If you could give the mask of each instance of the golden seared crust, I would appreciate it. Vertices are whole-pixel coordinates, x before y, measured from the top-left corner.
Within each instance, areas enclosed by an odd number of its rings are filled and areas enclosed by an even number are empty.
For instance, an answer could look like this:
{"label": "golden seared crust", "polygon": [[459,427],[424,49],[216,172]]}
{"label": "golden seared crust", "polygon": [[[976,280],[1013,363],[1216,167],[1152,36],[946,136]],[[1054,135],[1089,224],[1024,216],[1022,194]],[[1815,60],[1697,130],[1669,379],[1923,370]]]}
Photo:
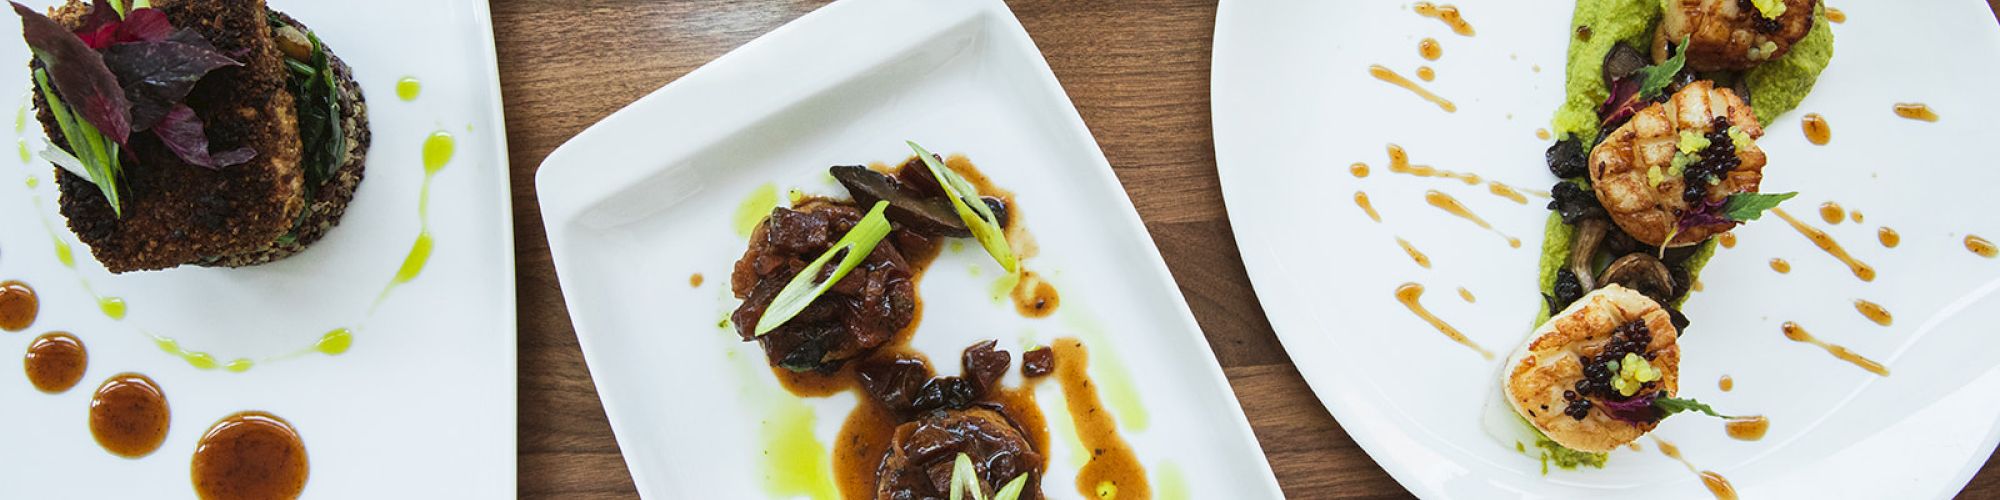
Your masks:
{"label": "golden seared crust", "polygon": [[[347,158],[331,177],[311,192],[305,213],[291,234],[292,238],[279,238],[262,249],[225,256],[196,264],[215,267],[241,267],[258,265],[284,259],[303,251],[321,238],[340,222],[364,175],[366,158],[373,137],[369,126],[367,104],[359,84],[355,81],[350,67],[327,47],[330,65],[334,72],[342,110],[343,132],[347,138]],[[280,20],[303,31],[311,32],[304,24],[288,15],[273,11]]]}
{"label": "golden seared crust", "polygon": [[[1733,223],[1696,226],[1675,232],[1681,215],[1691,207],[1682,196],[1687,183],[1679,176],[1665,176],[1656,187],[1649,178],[1649,170],[1668,171],[1678,148],[1679,135],[1683,130],[1703,134],[1713,131],[1714,119],[1720,115],[1754,139],[1764,134],[1751,107],[1726,88],[1718,88],[1706,80],[1689,83],[1665,102],[1646,107],[1616,129],[1591,151],[1588,168],[1596,195],[1615,223],[1633,238],[1648,245],[1658,246],[1672,233],[1673,241],[1666,246],[1680,247],[1694,244],[1734,228]],[[1761,171],[1768,158],[1753,142],[1735,152],[1740,164],[1725,175],[1721,183],[1708,189],[1708,200],[1721,200],[1732,194],[1757,192],[1761,183]]]}
{"label": "golden seared crust", "polygon": [[[97,187],[82,178],[57,170],[61,211],[72,229],[106,268],[115,273],[166,268],[263,248],[289,231],[304,208],[301,150],[293,98],[286,88],[286,71],[269,33],[263,0],[157,0],[153,2],[177,27],[192,29],[208,38],[220,51],[242,60],[246,66],[222,68],[210,74],[194,87],[186,102],[206,123],[212,151],[251,146],[258,155],[248,163],[215,170],[187,165],[150,134],[134,134],[128,150],[137,161],[127,160],[122,185],[125,189],[123,218],[115,215]],[[58,22],[74,27],[89,9],[87,1],[72,0],[51,14]],[[53,144],[66,144],[45,105],[37,94],[37,114]]]}
{"label": "golden seared crust", "polygon": [[1677,394],[1679,350],[1676,342],[1677,334],[1669,314],[1656,302],[1635,291],[1613,284],[1588,294],[1536,329],[1531,338],[1508,360],[1503,387],[1509,402],[1518,414],[1552,440],[1565,447],[1586,452],[1605,452],[1634,441],[1653,429],[1658,423],[1638,425],[1614,419],[1595,409],[1580,421],[1563,413],[1568,405],[1563,395],[1584,378],[1581,357],[1599,354],[1618,326],[1636,320],[1643,320],[1653,335],[1645,350],[1653,356],[1651,364],[1663,374],[1658,386],[1670,394]]}
{"label": "golden seared crust", "polygon": [[1775,20],[1765,20],[1757,10],[1741,0],[1664,0],[1662,21],[1656,33],[1653,49],[1655,60],[1667,59],[1666,45],[1687,40],[1686,56],[1687,66],[1698,71],[1743,70],[1780,57],[1811,31],[1816,0],[1783,0],[1787,10]]}

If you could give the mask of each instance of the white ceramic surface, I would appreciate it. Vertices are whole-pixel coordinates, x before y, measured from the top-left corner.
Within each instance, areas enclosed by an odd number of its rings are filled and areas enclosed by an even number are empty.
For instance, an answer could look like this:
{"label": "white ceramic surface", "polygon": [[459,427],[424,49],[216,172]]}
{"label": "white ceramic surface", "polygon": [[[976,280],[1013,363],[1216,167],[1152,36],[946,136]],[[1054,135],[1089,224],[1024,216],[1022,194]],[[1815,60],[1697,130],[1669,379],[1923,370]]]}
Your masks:
{"label": "white ceramic surface", "polygon": [[[1281,493],[1200,331],[1109,166],[1024,30],[999,1],[850,0],[825,7],[742,47],[602,121],[551,154],[536,180],[557,266],[577,334],[623,453],[642,495],[658,498],[805,497],[812,489],[767,488],[770,477],[812,477],[826,470],[779,470],[765,456],[787,452],[768,445],[781,414],[805,411],[818,442],[830,443],[855,400],[852,394],[801,401],[783,392],[765,367],[761,351],[718,324],[738,303],[728,292],[728,274],[746,245],[731,224],[741,202],[759,185],[844,196],[824,173],[829,165],[900,161],[911,153],[902,141],[914,139],[938,152],[967,154],[999,185],[1017,192],[1019,212],[1039,243],[1040,255],[1026,262],[1060,289],[1062,304],[1053,318],[1028,320],[988,294],[1000,271],[969,239],[941,256],[921,282],[925,311],[913,345],[954,374],[959,350],[981,339],[996,338],[1009,351],[1071,335],[1090,346],[1092,374],[1159,489],[1184,491],[1188,498],[1277,498]],[[1082,457],[1055,383],[1042,383],[1037,393],[1051,425],[1051,467],[1043,490],[1056,498],[1077,497],[1073,479]],[[1146,411],[1123,411],[1115,399],[1134,398]],[[689,286],[694,273],[705,274],[705,285]],[[1022,383],[1016,370],[1006,383]]]}
{"label": "white ceramic surface", "polygon": [[[1423,304],[1502,357],[1523,341],[1540,300],[1535,285],[1545,199],[1522,206],[1469,185],[1388,173],[1386,144],[1402,144],[1416,163],[1475,173],[1519,187],[1545,189],[1554,181],[1541,160],[1548,142],[1535,138],[1560,102],[1571,2],[1458,1],[1478,35],[1465,38],[1398,2],[1229,0],[1219,8],[1212,99],[1219,168],[1234,228],[1259,296],[1284,344],[1315,391],[1349,433],[1407,489],[1431,498],[1549,497],[1698,498],[1708,495],[1694,476],[1645,440],[1643,452],[1618,451],[1604,470],[1539,472],[1539,464],[1481,432],[1482,407],[1495,387],[1499,363],[1452,343],[1397,303],[1391,292],[1405,281],[1428,286]],[[1792,214],[1833,234],[1849,251],[1881,272],[1875,282],[1863,282],[1775,216],[1739,229],[1741,244],[1716,256],[1686,309],[1694,324],[1683,340],[1682,392],[1733,413],[1769,415],[1770,435],[1755,443],[1729,439],[1720,420],[1682,415],[1658,429],[1696,465],[1728,477],[1745,498],[1941,498],[1956,493],[1994,449],[2000,375],[1994,363],[2000,263],[1966,251],[1964,234],[2000,235],[1991,189],[2000,179],[1985,146],[2000,139],[1985,117],[1995,110],[1989,93],[2000,69],[1982,62],[2000,58],[2000,31],[1983,1],[1938,1],[1834,2],[1850,19],[1834,26],[1837,53],[1810,98],[1768,128],[1765,190],[1801,192],[1787,207]],[[1780,333],[1784,321],[1798,321],[1818,336],[1889,365],[1893,376],[1877,377]],[[1459,105],[1451,114],[1368,74],[1373,63],[1413,77],[1421,64],[1436,68],[1436,82],[1421,83]],[[1501,239],[1424,203],[1430,189],[1449,193],[1526,245],[1511,250]],[[1800,115],[1822,113],[1834,131],[1830,145],[1810,146],[1801,132]],[[1866,214],[1866,224],[1821,222],[1815,206],[1830,199]],[[1934,124],[1898,118],[1890,112],[1896,102],[1927,102],[1944,117]],[[1854,299],[1878,301],[1896,314],[1893,327],[1876,326],[1854,310]],[[1430,255],[1436,268],[1419,268],[1395,243],[1399,235]],[[1357,190],[1369,193],[1385,222],[1371,222],[1350,198]],[[1442,60],[1423,61],[1416,46],[1426,36],[1442,42]],[[1880,225],[1901,231],[1902,243],[1892,250],[1876,242]],[[1792,262],[1791,274],[1775,274],[1766,263],[1775,256]],[[1372,176],[1356,179],[1347,169],[1355,161],[1373,166]],[[1734,392],[1717,389],[1722,375],[1734,376]],[[1476,293],[1476,304],[1457,297],[1460,285]]]}
{"label": "white ceramic surface", "polygon": [[[17,361],[35,335],[52,330],[74,331],[90,351],[89,370],[76,388],[49,396],[30,387],[16,361],[0,377],[0,498],[193,498],[188,469],[197,438],[216,420],[240,410],[266,410],[290,421],[303,436],[311,467],[305,498],[513,498],[515,487],[515,304],[508,168],[488,5],[482,1],[367,1],[323,2],[272,0],[272,6],[305,21],[353,68],[369,101],[373,141],[365,178],[341,225],[306,252],[275,264],[235,270],[191,268],[110,276],[65,229],[56,208],[51,165],[38,159],[25,165],[9,153],[0,170],[0,279],[22,279],[39,289],[44,313],[28,333],[0,333],[1,357]],[[169,434],[162,448],[142,460],[116,458],[97,447],[85,425],[90,396],[101,381],[126,370],[149,375],[164,387],[173,414]],[[419,277],[395,291],[371,316],[370,307],[397,270],[419,231],[417,203],[424,172],[419,148],[427,135],[440,129],[457,136],[456,157],[435,177],[429,208],[436,251]],[[9,96],[26,96],[28,53],[11,13],[0,29],[0,80],[9,83]],[[222,362],[246,357],[259,363],[246,373],[197,369],[157,348],[147,333],[177,338],[187,349],[210,352]],[[316,354],[272,360],[308,347],[335,326],[357,328],[351,349],[337,358]],[[129,317],[116,322],[99,313],[79,276],[99,293],[128,300]],[[77,251],[77,271],[59,265],[44,221]],[[398,100],[394,84],[406,75],[421,79],[425,89],[414,103]],[[23,136],[38,151],[44,136],[31,120]],[[23,181],[30,174],[40,181],[32,190]]]}

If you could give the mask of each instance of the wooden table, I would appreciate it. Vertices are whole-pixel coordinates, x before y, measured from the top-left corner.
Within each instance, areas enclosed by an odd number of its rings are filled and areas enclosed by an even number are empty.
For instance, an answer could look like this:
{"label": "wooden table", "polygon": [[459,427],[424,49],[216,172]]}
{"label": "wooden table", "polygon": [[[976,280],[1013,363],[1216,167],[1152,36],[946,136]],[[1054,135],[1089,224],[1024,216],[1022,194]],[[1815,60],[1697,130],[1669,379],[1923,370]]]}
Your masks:
{"label": "wooden table", "polygon": [[[1011,3],[1095,135],[1152,234],[1227,373],[1285,491],[1292,498],[1404,497],[1409,496],[1353,442],[1311,393],[1272,332],[1246,276],[1219,191],[1210,125],[1208,87],[1215,4],[1204,0],[1016,0]],[[636,493],[581,356],[554,271],[533,184],[535,170],[551,150],[599,119],[722,54],[826,3],[822,0],[680,0],[652,2],[604,0],[507,0],[492,2],[510,142],[519,286],[519,493],[524,498],[631,498]],[[2000,498],[2000,467],[1990,462],[1960,496],[1969,498]],[[608,50],[623,55],[615,60],[593,57]]]}

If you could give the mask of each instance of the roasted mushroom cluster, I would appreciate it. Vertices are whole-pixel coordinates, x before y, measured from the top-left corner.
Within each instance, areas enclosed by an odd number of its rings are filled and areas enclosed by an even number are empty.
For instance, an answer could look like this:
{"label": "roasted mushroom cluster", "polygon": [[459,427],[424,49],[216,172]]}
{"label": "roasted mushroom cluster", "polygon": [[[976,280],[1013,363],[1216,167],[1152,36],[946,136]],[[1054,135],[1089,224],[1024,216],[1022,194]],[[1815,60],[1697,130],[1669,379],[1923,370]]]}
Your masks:
{"label": "roasted mushroom cluster", "polygon": [[963,376],[935,377],[926,361],[905,356],[870,360],[859,365],[856,372],[866,395],[894,412],[902,423],[895,430],[887,452],[879,466],[876,498],[901,500],[940,499],[949,497],[954,459],[961,454],[969,456],[982,491],[989,494],[1017,477],[1028,477],[1020,499],[1039,498],[1038,480],[1046,461],[1018,423],[1007,416],[1007,409],[992,398],[1011,363],[1011,354],[995,348],[996,342],[988,339],[965,350],[961,359]]}

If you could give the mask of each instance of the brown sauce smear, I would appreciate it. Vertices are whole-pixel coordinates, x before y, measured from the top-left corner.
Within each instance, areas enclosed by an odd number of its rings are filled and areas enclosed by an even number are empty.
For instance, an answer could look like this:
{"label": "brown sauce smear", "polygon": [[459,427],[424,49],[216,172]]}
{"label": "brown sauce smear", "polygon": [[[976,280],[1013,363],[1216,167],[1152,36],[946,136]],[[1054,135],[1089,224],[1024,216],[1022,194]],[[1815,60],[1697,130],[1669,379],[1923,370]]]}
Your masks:
{"label": "brown sauce smear", "polygon": [[107,380],[98,388],[91,401],[89,409],[89,428],[97,443],[111,454],[127,458],[138,458],[146,456],[159,448],[168,433],[171,417],[167,401],[161,388],[150,378],[136,373],[122,373]]}
{"label": "brown sauce smear", "polygon": [[1370,174],[1370,169],[1368,165],[1360,162],[1356,162],[1349,167],[1349,171],[1355,178],[1365,178]]}
{"label": "brown sauce smear", "polygon": [[296,499],[306,486],[309,474],[308,457],[302,440],[294,427],[283,419],[267,413],[254,411],[234,414],[214,424],[201,438],[194,453],[191,474],[198,497],[204,500]]}
{"label": "brown sauce smear", "polygon": [[1782,258],[1774,258],[1770,260],[1769,264],[1772,270],[1782,274],[1791,272],[1791,266],[1789,262]]}
{"label": "brown sauce smear", "polygon": [[1726,432],[1732,438],[1744,441],[1757,441],[1762,439],[1766,434],[1769,428],[1769,419],[1763,416],[1749,416],[1729,419],[1725,425]]}
{"label": "brown sauce smear", "polygon": [[1873,267],[1855,258],[1846,252],[1833,237],[1821,230],[1806,224],[1793,217],[1782,209],[1774,208],[1770,211],[1779,216],[1787,222],[1796,230],[1820,248],[1849,266],[1851,271],[1855,276],[1863,281],[1872,282],[1876,276],[1876,272]]}
{"label": "brown sauce smear", "polygon": [[[1896,248],[1900,243],[1900,234],[1895,230],[1886,226],[1878,229],[1878,238],[1881,244],[1886,248]],[[1855,215],[1859,215],[1857,212]]]}
{"label": "brown sauce smear", "polygon": [[1413,10],[1419,15],[1440,20],[1452,29],[1454,33],[1463,36],[1473,37],[1476,33],[1473,27],[1464,19],[1459,9],[1450,4],[1438,5],[1428,2],[1418,2],[1413,5]]}
{"label": "brown sauce smear", "polygon": [[[1083,447],[1090,455],[1076,477],[1076,490],[1085,498],[1151,498],[1151,493],[1146,472],[1136,454],[1119,434],[1115,420],[1099,398],[1097,387],[1087,376],[1088,352],[1081,342],[1072,338],[1057,340],[1053,345],[1057,360],[1056,376],[1063,390],[1066,406]],[[1107,491],[1113,494],[1109,497],[1101,494]]]}
{"label": "brown sauce smear", "polygon": [[17,332],[25,330],[33,324],[39,313],[39,302],[35,291],[24,283],[17,281],[0,282],[0,331]]}
{"label": "brown sauce smear", "polygon": [[1396,240],[1400,246],[1413,261],[1421,267],[1427,269],[1431,269],[1431,260],[1426,254],[1417,249],[1405,239],[1398,237]]}
{"label": "brown sauce smear", "polygon": [[699,288],[704,282],[704,276],[700,273],[693,273],[689,279],[689,285],[693,288]]}
{"label": "brown sauce smear", "polygon": [[1822,146],[1829,143],[1831,135],[1830,126],[1822,116],[1816,113],[1808,113],[1803,117],[1801,124],[1806,137],[1813,144]]}
{"label": "brown sauce smear", "polygon": [[1858,299],[1853,302],[1858,312],[1872,321],[1882,326],[1890,326],[1893,322],[1893,315],[1884,307],[1879,304],[1865,300]]}
{"label": "brown sauce smear", "polygon": [[1018,313],[1024,317],[1035,318],[1045,318],[1053,314],[1060,306],[1060,297],[1055,287],[1040,277],[1037,273],[1024,269],[1010,295]]}
{"label": "brown sauce smear", "polygon": [[1436,61],[1441,57],[1442,53],[1441,46],[1436,39],[1427,37],[1419,41],[1419,53],[1425,60]]}
{"label": "brown sauce smear", "polygon": [[1398,287],[1395,292],[1396,299],[1408,308],[1411,312],[1427,322],[1450,339],[1479,353],[1486,359],[1493,359],[1495,354],[1471,340],[1461,332],[1433,314],[1421,305],[1420,300],[1425,290],[1421,284],[1413,283],[1407,283]]}
{"label": "brown sauce smear", "polygon": [[1718,386],[1721,391],[1726,392],[1732,391],[1734,387],[1733,378],[1728,375],[1723,375],[1718,382]]}
{"label": "brown sauce smear", "polygon": [[1370,74],[1379,80],[1401,87],[1436,105],[1446,112],[1456,112],[1457,108],[1454,103],[1422,87],[1416,83],[1379,64],[1370,66],[1369,70]]}
{"label": "brown sauce smear", "polygon": [[1415,165],[1410,162],[1408,152],[1400,146],[1395,144],[1389,144],[1387,148],[1390,161],[1389,172],[1428,178],[1442,178],[1458,180],[1468,186],[1481,184],[1485,180],[1477,174],[1463,173],[1440,169],[1427,165]]}
{"label": "brown sauce smear", "polygon": [[1718,236],[1718,243],[1724,248],[1734,248],[1737,243],[1737,236],[1732,232],[1727,232]]}
{"label": "brown sauce smear", "polygon": [[1366,193],[1361,191],[1357,191],[1354,196],[1355,203],[1374,221],[1379,223],[1383,219],[1372,205],[1370,199]]}
{"label": "brown sauce smear", "polygon": [[1507,240],[1511,248],[1518,248],[1522,245],[1520,240],[1497,230],[1488,222],[1470,211],[1467,207],[1451,196],[1436,190],[1428,190],[1425,196],[1427,203],[1451,214],[1472,222],[1480,227],[1491,231]]}
{"label": "brown sauce smear", "polygon": [[1889,376],[1890,372],[1886,366],[1857,354],[1843,346],[1827,343],[1814,337],[1802,327],[1794,322],[1785,322],[1781,328],[1787,338],[1795,341],[1809,343],[1820,347],[1838,358],[1856,365],[1868,371],[1881,376]]}
{"label": "brown sauce smear", "polygon": [[1973,253],[1986,258],[1994,258],[2000,255],[2000,248],[1998,248],[1991,242],[1979,236],[1973,235],[1969,235],[1964,238],[1965,248]]}
{"label": "brown sauce smear", "polygon": [[1897,116],[1908,119],[1919,120],[1929,122],[1935,122],[1939,120],[1939,116],[1929,107],[1925,104],[1919,103],[1897,103],[1894,107],[1894,111]]}
{"label": "brown sauce smear", "polygon": [[1847,217],[1845,209],[1836,202],[1829,201],[1820,205],[1819,212],[1823,220],[1830,224],[1839,224],[1845,221]]}
{"label": "brown sauce smear", "polygon": [[63,332],[52,332],[40,336],[29,345],[24,360],[24,368],[28,379],[37,390],[51,394],[66,392],[77,384],[85,374],[88,362],[87,351],[79,339],[73,335]]}

